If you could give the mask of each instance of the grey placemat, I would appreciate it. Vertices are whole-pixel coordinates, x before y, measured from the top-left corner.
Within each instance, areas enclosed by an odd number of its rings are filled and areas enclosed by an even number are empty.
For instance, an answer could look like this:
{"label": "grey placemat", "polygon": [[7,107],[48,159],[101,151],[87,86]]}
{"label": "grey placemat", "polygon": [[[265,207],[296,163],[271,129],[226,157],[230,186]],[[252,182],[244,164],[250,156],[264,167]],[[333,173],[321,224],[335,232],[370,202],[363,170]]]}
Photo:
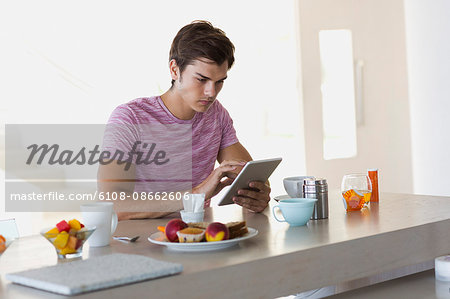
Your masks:
{"label": "grey placemat", "polygon": [[47,267],[14,273],[6,274],[6,278],[15,283],[65,295],[72,295],[126,284],[175,274],[182,272],[183,268],[181,264],[166,262],[138,255],[124,254],[112,254],[78,261],[69,262]]}

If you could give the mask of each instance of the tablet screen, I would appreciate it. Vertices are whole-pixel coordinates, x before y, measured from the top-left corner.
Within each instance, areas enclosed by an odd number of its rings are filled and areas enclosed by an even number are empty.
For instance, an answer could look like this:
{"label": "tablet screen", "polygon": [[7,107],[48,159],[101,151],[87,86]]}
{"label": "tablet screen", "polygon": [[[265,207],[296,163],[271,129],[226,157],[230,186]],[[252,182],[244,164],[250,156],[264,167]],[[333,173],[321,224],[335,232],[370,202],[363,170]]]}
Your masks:
{"label": "tablet screen", "polygon": [[230,187],[219,203],[219,206],[230,204],[234,203],[232,199],[237,193],[238,189],[247,189],[249,188],[248,184],[252,181],[257,181],[266,182],[270,176],[279,164],[283,158],[275,158],[273,159],[267,159],[263,160],[249,161],[244,167],[235,179]]}

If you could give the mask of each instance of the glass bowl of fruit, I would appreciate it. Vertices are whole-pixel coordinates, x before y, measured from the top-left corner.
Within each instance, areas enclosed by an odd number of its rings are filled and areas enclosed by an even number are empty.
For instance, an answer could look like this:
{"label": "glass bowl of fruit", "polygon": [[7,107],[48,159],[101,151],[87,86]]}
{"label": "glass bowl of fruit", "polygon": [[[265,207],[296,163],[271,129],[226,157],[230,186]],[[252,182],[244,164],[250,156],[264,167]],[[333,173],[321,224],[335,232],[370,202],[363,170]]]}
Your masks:
{"label": "glass bowl of fruit", "polygon": [[95,231],[96,227],[86,227],[76,219],[73,219],[68,222],[64,220],[58,223],[55,227],[51,228],[45,228],[40,231],[41,235],[47,239],[54,247],[57,253],[59,259],[65,259],[76,258],[82,256],[82,251],[83,245],[93,232]]}

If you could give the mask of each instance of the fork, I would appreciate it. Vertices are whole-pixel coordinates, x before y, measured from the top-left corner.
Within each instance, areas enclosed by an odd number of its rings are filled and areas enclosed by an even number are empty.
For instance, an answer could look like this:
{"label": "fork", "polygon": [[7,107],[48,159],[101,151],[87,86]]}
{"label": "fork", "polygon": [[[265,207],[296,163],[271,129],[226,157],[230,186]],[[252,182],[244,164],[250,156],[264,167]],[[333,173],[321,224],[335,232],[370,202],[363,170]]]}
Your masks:
{"label": "fork", "polygon": [[121,241],[129,242],[132,243],[139,239],[140,236],[136,236],[131,238],[129,237],[120,237],[114,236],[113,239]]}

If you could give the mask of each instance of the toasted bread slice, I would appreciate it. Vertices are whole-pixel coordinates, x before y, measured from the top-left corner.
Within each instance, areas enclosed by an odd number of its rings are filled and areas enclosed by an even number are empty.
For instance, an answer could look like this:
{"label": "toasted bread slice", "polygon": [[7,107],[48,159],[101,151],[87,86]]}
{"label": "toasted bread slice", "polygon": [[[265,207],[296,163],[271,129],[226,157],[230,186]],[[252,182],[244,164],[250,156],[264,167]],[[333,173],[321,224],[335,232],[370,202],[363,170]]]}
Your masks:
{"label": "toasted bread slice", "polygon": [[236,221],[232,222],[226,223],[226,225],[230,232],[237,231],[245,227],[246,227],[246,221]]}
{"label": "toasted bread slice", "polygon": [[234,231],[230,231],[229,238],[230,239],[238,238],[243,236],[248,233],[248,230],[246,226],[238,230]]}
{"label": "toasted bread slice", "polygon": [[236,221],[234,222],[230,222],[226,224],[229,230],[229,239],[232,239],[240,237],[248,233],[248,230],[246,225],[246,221]]}

